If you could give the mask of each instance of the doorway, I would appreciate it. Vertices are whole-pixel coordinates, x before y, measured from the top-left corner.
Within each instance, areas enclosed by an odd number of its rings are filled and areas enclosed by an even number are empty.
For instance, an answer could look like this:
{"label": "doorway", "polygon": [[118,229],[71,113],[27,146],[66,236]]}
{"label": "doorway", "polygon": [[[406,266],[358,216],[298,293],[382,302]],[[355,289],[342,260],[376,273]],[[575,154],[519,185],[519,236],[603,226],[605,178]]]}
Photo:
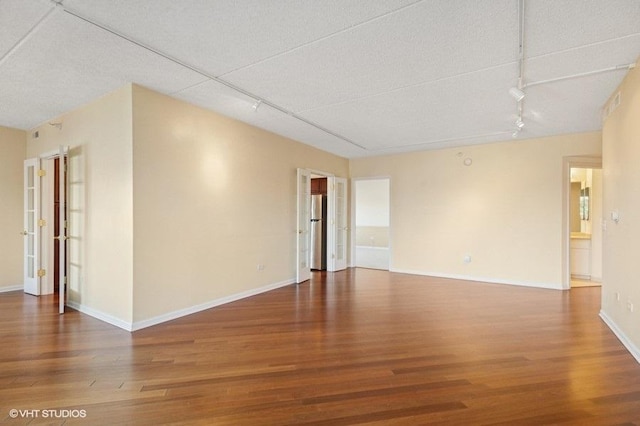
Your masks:
{"label": "doorway", "polygon": [[348,195],[347,180],[324,172],[306,169],[297,169],[296,224],[297,231],[296,246],[296,260],[295,279],[297,284],[309,280],[311,275],[311,179],[326,179],[326,243],[324,251],[326,260],[326,270],[332,272],[346,269],[347,265],[348,221],[347,222]]}
{"label": "doorway", "polygon": [[570,173],[571,188],[570,197],[570,287],[600,286],[602,277],[602,170],[594,168],[582,168],[572,167]]}
{"label": "doorway", "polygon": [[[61,191],[61,188],[67,188],[67,176],[65,172],[66,168],[66,157],[62,159],[59,157],[52,159],[54,172],[53,177],[53,202],[51,206],[53,210],[53,234],[49,233],[48,240],[52,242],[53,248],[53,257],[51,266],[53,282],[53,292],[58,294],[60,287],[60,277],[67,277],[67,267],[66,262],[61,262],[61,245],[64,251],[63,258],[67,258],[67,244],[57,244],[56,237],[65,234],[61,232],[61,225],[63,226],[67,223],[66,208],[60,208],[66,204],[66,191]],[[60,167],[63,167],[63,173],[61,173]],[[61,175],[64,180],[61,185]],[[61,267],[63,270],[61,274]]]}
{"label": "doorway", "polygon": [[563,288],[567,289],[571,288],[601,285],[602,277],[603,216],[603,194],[601,158],[591,157],[572,157],[565,159],[564,188],[565,200],[564,240],[564,277]]}
{"label": "doorway", "polygon": [[374,178],[372,179],[358,179],[354,181],[355,228],[354,265],[358,267],[386,270],[390,270],[390,178]]}

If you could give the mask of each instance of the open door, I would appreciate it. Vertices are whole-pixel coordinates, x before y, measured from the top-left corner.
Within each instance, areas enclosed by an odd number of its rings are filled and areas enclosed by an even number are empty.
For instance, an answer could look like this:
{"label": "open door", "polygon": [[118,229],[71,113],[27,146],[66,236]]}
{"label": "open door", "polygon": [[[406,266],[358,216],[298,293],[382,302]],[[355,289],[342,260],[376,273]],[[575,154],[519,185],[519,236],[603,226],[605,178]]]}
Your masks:
{"label": "open door", "polygon": [[297,169],[297,228],[296,273],[296,282],[300,283],[310,279],[310,199],[311,187],[310,174],[309,170]]}
{"label": "open door", "polygon": [[335,177],[333,180],[333,210],[332,214],[333,232],[333,252],[331,256],[331,271],[338,271],[346,269],[347,265],[347,245],[348,237],[347,206],[347,199],[348,191],[346,178]]}
{"label": "open door", "polygon": [[65,148],[61,145],[59,154],[58,181],[59,201],[58,224],[59,234],[55,237],[59,248],[58,252],[59,264],[58,268],[59,278],[59,314],[64,313],[66,302],[66,273],[67,269],[66,264],[67,219],[67,201],[67,184],[67,153]]}
{"label": "open door", "polygon": [[24,237],[24,292],[35,295],[40,295],[40,277],[43,275],[44,271],[40,269],[40,226],[42,222],[40,220],[40,160],[36,158],[25,160],[24,165],[24,229],[22,233]]}

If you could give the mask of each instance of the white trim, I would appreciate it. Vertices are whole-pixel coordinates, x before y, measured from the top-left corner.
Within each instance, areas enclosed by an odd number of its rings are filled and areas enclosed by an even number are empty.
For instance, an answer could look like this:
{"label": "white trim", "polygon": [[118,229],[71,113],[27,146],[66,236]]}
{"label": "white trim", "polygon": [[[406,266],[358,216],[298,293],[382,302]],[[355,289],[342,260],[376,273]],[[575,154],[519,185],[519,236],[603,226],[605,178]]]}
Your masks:
{"label": "white trim", "polygon": [[[52,159],[56,158],[60,156],[60,149],[56,149],[56,150],[49,151],[44,153],[41,153],[38,157],[41,159]],[[61,146],[63,150],[64,153],[67,154],[69,153],[69,146],[67,145],[65,146]]]}
{"label": "white trim", "polygon": [[[105,313],[77,303],[73,301],[67,301],[67,306],[80,312],[125,330],[131,332],[176,319],[212,308],[280,288],[288,285],[295,284],[294,278],[246,291],[210,301],[205,303],[186,308],[160,315],[149,319],[130,323]],[[21,285],[18,289],[22,289]]]}
{"label": "white trim", "polygon": [[620,341],[636,360],[640,364],[640,350],[625,334],[609,316],[605,312],[601,310],[599,314],[600,317],[616,336]]}
{"label": "white trim", "polygon": [[164,314],[149,319],[133,322],[131,331],[135,331],[192,314],[218,306],[256,295],[280,288],[288,285],[295,284],[294,278],[246,291],[217,299],[187,308],[182,309]]}
{"label": "white trim", "polygon": [[486,283],[499,284],[518,286],[536,288],[558,290],[564,290],[560,284],[531,282],[525,281],[518,281],[497,279],[493,278],[468,276],[467,275],[447,274],[422,271],[399,269],[393,268],[391,272],[435,277],[440,278],[458,279],[458,280],[482,282]]}
{"label": "white trim", "polygon": [[10,286],[3,287],[0,287],[0,293],[16,291],[22,290],[24,289],[24,285],[22,284],[18,285]]}
{"label": "white trim", "polygon": [[131,323],[122,320],[118,318],[87,306],[78,303],[74,301],[69,300],[65,305],[69,307],[94,318],[105,322],[125,330],[128,331],[133,331],[131,327]]}

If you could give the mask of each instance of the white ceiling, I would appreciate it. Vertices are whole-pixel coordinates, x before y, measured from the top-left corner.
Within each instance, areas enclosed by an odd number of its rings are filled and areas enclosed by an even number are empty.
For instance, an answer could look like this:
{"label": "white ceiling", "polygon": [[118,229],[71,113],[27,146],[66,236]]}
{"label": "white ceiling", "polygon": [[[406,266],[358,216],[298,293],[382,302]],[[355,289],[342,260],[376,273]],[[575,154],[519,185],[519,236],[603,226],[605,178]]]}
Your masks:
{"label": "white ceiling", "polygon": [[[519,83],[519,0],[57,0],[0,0],[0,125],[27,130],[132,82],[348,158],[481,143],[511,139],[518,113],[517,104],[507,91]],[[602,105],[621,81],[628,69],[577,76],[635,62],[640,54],[640,0],[524,0],[524,97],[522,115],[525,126],[518,139],[601,129]],[[254,110],[256,99],[263,102]]]}

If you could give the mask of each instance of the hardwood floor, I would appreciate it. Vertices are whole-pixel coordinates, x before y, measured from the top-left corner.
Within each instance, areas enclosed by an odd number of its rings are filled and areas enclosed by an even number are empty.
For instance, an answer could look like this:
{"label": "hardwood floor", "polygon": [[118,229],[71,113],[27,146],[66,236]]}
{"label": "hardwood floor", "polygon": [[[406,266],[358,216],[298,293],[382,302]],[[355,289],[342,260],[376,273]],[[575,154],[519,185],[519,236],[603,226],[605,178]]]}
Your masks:
{"label": "hardwood floor", "polygon": [[[0,422],[8,424],[67,424],[347,425],[351,424],[430,425],[640,425],[640,366],[599,318],[600,287],[577,288],[566,292],[423,277],[360,269],[336,273],[315,273],[311,282],[286,287],[133,333],[129,333],[74,311],[58,316],[51,296],[38,298],[18,292],[0,294]],[[10,409],[56,411],[22,412],[13,420]]]}

